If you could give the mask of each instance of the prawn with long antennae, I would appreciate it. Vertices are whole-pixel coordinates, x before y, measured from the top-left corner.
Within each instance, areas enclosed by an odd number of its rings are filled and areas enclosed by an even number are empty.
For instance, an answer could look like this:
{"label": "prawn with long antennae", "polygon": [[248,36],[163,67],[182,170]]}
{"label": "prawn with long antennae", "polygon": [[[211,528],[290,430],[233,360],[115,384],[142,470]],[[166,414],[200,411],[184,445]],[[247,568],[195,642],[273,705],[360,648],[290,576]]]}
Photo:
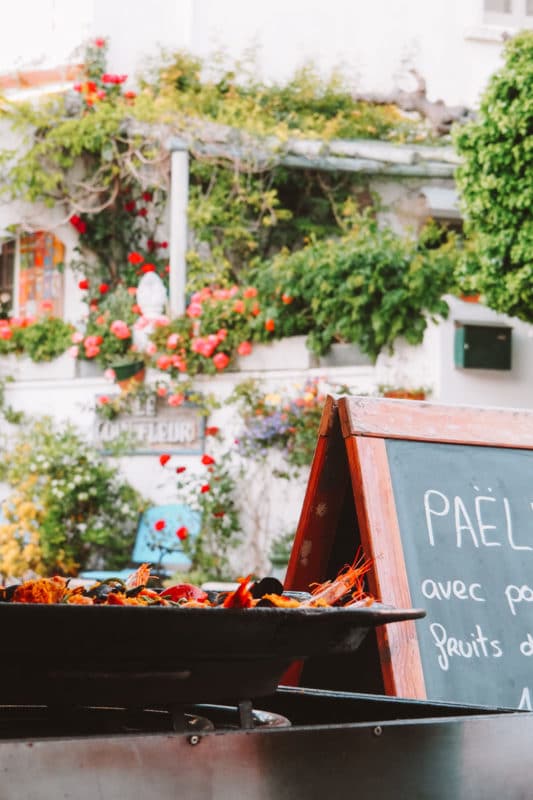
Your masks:
{"label": "prawn with long antennae", "polygon": [[348,605],[368,598],[364,588],[364,577],[372,566],[372,560],[365,558],[361,548],[358,548],[353,563],[344,567],[333,581],[327,581],[312,587],[312,597],[302,602],[300,606],[332,606],[337,604],[348,595],[348,602],[343,605]]}

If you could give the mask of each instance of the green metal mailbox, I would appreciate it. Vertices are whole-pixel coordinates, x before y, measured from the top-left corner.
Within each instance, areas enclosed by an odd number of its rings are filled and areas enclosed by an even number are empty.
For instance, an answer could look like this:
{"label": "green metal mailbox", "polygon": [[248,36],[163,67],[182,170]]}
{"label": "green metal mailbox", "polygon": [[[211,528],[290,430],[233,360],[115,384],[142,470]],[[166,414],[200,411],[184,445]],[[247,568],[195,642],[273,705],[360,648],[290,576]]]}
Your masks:
{"label": "green metal mailbox", "polygon": [[455,321],[454,358],[455,366],[459,368],[470,368],[504,370],[511,370],[511,341],[512,327],[501,323],[482,324],[475,322],[465,322]]}

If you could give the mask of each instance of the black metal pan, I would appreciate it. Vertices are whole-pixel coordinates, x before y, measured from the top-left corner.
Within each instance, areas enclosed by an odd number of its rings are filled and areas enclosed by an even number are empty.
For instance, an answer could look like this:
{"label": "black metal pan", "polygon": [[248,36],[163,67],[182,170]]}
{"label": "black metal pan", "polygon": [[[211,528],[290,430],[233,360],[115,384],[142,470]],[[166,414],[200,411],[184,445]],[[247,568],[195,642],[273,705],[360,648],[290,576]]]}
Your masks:
{"label": "black metal pan", "polygon": [[369,607],[341,608],[259,608],[247,609],[108,606],[80,606],[1,603],[0,608],[0,703],[101,705],[105,704],[145,706],[156,703],[190,703],[250,699],[270,694],[275,690],[282,674],[292,661],[314,655],[357,650],[370,628],[389,623],[420,618],[426,613],[420,609],[396,610],[375,604]]}

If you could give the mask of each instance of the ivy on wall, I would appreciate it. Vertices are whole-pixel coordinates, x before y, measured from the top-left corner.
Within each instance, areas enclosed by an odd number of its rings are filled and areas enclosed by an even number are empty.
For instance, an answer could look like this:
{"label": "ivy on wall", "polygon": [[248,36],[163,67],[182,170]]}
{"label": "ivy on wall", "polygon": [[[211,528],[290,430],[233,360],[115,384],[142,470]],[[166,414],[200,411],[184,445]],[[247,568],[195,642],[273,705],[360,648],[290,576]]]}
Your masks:
{"label": "ivy on wall", "polygon": [[476,283],[488,305],[497,310],[533,323],[533,149],[533,31],[523,31],[505,45],[505,64],[492,77],[481,101],[477,119],[455,131],[455,143],[464,160],[456,174],[464,206],[467,230],[471,235],[478,262],[471,271],[477,272]]}

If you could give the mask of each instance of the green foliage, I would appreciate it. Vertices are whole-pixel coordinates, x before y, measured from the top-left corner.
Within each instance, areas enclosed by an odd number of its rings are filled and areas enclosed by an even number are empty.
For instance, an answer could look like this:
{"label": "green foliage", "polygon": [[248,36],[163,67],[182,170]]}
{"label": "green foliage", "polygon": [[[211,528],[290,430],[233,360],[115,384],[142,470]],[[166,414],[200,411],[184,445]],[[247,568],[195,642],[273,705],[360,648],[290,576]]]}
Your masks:
{"label": "green foliage", "polygon": [[267,84],[258,78],[258,68],[253,58],[229,65],[221,56],[208,66],[200,60],[181,51],[155,75],[154,80],[145,82],[143,96],[147,113],[146,92],[152,95],[160,114],[179,111],[193,117],[208,119],[260,135],[274,134],[282,138],[301,134],[323,138],[377,138],[403,141],[414,138],[426,138],[426,129],[404,116],[395,106],[371,104],[355,100],[349,80],[338,71],[323,79],[311,64],[303,66],[286,84]]}
{"label": "green foliage", "polygon": [[382,229],[370,217],[362,217],[351,233],[341,238],[315,242],[293,254],[281,253],[273,259],[269,266],[258,269],[250,276],[267,306],[267,312],[274,322],[277,336],[308,334],[308,344],[311,350],[319,354],[324,353],[336,341],[357,343],[363,351],[375,359],[383,348],[392,348],[395,338],[402,336],[411,344],[421,343],[429,314],[446,316],[448,308],[441,296],[455,286],[454,270],[457,257],[455,239],[450,235],[444,243],[436,247],[430,237],[418,241],[398,235],[386,228]]}
{"label": "green foliage", "polygon": [[71,324],[65,322],[61,319],[52,317],[46,317],[20,330],[20,340],[24,352],[35,362],[50,361],[64,353],[71,344],[71,338],[74,328]]}
{"label": "green foliage", "polygon": [[5,322],[0,327],[0,354],[14,353],[18,355],[26,354],[35,362],[44,362],[52,360],[66,351],[70,345],[74,327],[60,319],[48,316],[33,322],[27,319],[15,318]]}
{"label": "green foliage", "polygon": [[26,568],[37,565],[47,573],[75,574],[78,568],[100,567],[104,563],[111,568],[119,568],[127,563],[134,540],[138,516],[144,505],[140,496],[118,473],[113,465],[103,460],[70,424],[57,426],[47,417],[19,430],[11,449],[5,453],[2,467],[3,477],[14,490],[4,503],[4,513],[7,519],[6,525],[0,525],[0,571],[14,575],[13,564],[17,564],[17,544],[22,553],[29,541],[34,545],[33,562],[24,564]]}
{"label": "green foliage", "polygon": [[477,287],[483,294],[488,305],[497,310],[533,322],[533,188],[533,31],[524,31],[509,41],[505,49],[505,64],[492,77],[482,99],[476,120],[455,131],[456,146],[464,160],[456,174],[466,214],[467,231],[475,236],[475,244],[480,266]]}
{"label": "green foliage", "polygon": [[[189,223],[194,232],[195,240],[188,254],[188,289],[193,292],[210,283],[221,285],[245,279],[248,268],[261,263],[284,247],[292,251],[300,247],[313,236],[319,237],[338,234],[347,222],[344,217],[356,203],[362,187],[359,177],[349,173],[328,175],[312,170],[292,171],[282,167],[257,172],[247,171],[244,164],[239,170],[194,159],[191,163],[191,179],[189,203]],[[207,244],[208,255],[201,255]]]}

